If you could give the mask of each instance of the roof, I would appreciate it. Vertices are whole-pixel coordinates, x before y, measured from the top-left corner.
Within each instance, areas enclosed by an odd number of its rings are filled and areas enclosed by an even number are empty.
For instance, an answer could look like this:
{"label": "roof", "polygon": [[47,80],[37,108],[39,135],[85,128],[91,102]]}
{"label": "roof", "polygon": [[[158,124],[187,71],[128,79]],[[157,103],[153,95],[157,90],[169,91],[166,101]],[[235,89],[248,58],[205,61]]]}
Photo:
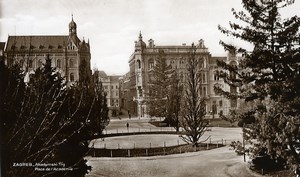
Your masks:
{"label": "roof", "polygon": [[113,82],[118,82],[120,77],[122,76],[108,76],[110,77],[110,81]]}
{"label": "roof", "polygon": [[222,61],[226,61],[227,57],[211,57],[209,60],[209,64],[217,64],[217,60]]}
{"label": "roof", "polygon": [[140,31],[139,38],[139,40],[135,43],[135,47],[140,47],[145,48],[146,47],[146,43],[142,40],[142,36]]}
{"label": "roof", "polygon": [[98,73],[100,75],[98,75],[100,78],[107,77],[107,74],[103,71],[102,70],[98,71]]}
{"label": "roof", "polygon": [[[56,49],[63,49],[63,46],[67,43],[69,39],[69,35],[64,35],[58,36],[60,35],[38,36],[33,35],[31,36],[9,36],[7,41],[7,45],[5,50],[8,51],[15,49],[16,50],[25,49],[23,50],[33,49],[31,50]],[[75,43],[79,42],[78,41],[80,39],[75,39]]]}

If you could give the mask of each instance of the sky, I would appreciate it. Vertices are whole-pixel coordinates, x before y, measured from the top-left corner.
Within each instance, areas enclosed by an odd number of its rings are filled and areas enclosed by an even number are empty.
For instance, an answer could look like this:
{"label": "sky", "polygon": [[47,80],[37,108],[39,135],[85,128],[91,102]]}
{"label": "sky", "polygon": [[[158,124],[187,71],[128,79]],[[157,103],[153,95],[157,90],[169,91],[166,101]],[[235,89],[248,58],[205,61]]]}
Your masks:
{"label": "sky", "polygon": [[[248,48],[252,48],[249,44],[227,36],[221,33],[218,29],[218,25],[229,27],[229,21],[239,22],[233,16],[231,11],[232,7],[239,11],[244,10],[241,4],[241,0],[51,0],[0,0],[0,42],[6,42],[9,35],[68,35],[68,25],[72,18],[72,13],[75,22],[77,23],[77,34],[80,39],[89,40],[91,47],[91,69],[96,68],[100,70],[104,70],[108,75],[123,75],[129,71],[129,58],[134,50],[134,41],[138,40],[140,30],[144,41],[147,45],[149,39],[153,39],[156,45],[181,45],[185,43],[188,45],[201,39],[203,39],[212,56],[226,56],[226,52],[219,44],[220,40]],[[284,15],[289,16],[296,15],[300,16],[300,3],[299,0],[283,12]]]}

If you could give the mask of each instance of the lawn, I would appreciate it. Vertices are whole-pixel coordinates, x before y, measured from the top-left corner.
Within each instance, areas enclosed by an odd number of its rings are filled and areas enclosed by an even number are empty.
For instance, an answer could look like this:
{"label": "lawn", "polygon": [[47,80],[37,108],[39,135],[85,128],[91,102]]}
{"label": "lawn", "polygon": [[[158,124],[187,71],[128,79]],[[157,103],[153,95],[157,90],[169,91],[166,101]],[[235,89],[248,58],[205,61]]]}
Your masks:
{"label": "lawn", "polygon": [[[209,120],[209,127],[237,127],[237,123],[231,123],[228,121],[221,119],[217,118],[219,119],[206,119]],[[164,121],[150,121],[148,122],[157,127],[164,127],[168,126],[166,122],[165,124]]]}

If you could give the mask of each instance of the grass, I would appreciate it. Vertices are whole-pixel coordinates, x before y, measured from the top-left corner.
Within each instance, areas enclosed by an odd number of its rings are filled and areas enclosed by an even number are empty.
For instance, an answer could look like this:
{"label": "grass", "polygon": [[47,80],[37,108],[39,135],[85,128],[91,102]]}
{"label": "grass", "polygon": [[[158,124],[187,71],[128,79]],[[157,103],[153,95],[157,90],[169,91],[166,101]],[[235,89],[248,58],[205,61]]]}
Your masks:
{"label": "grass", "polygon": [[[237,123],[231,123],[228,121],[221,119],[217,118],[219,119],[208,119],[209,121],[209,125],[207,126],[212,127],[237,127]],[[150,121],[149,123],[157,127],[167,127],[167,124],[162,121]]]}
{"label": "grass", "polygon": [[264,171],[256,169],[249,168],[253,171],[258,174],[264,175],[268,177],[274,177],[272,176],[276,177],[274,176],[279,177],[295,177],[294,171],[293,173],[291,170],[280,170],[268,171]]}
{"label": "grass", "polygon": [[159,156],[164,155],[177,154],[189,152],[193,152],[207,150],[214,149],[219,147],[223,147],[225,145],[219,144],[207,144],[203,143],[198,146],[199,147],[194,147],[190,144],[186,144],[177,146],[164,147],[150,148],[145,148],[125,149],[102,149],[90,148],[89,152],[88,153],[89,156],[98,157],[132,157],[153,156]]}
{"label": "grass", "polygon": [[237,127],[237,123],[231,123],[228,121],[221,119],[209,119],[209,126],[212,127]]}

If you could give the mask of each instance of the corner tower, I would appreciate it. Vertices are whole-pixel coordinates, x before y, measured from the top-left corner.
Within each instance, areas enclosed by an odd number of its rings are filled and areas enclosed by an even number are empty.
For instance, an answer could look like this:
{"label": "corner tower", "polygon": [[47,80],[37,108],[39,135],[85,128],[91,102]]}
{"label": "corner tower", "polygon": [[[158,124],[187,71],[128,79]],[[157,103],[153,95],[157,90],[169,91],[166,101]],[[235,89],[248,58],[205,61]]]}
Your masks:
{"label": "corner tower", "polygon": [[70,23],[69,24],[69,36],[77,36],[77,24],[74,22],[73,17],[73,13],[72,15],[72,19]]}

